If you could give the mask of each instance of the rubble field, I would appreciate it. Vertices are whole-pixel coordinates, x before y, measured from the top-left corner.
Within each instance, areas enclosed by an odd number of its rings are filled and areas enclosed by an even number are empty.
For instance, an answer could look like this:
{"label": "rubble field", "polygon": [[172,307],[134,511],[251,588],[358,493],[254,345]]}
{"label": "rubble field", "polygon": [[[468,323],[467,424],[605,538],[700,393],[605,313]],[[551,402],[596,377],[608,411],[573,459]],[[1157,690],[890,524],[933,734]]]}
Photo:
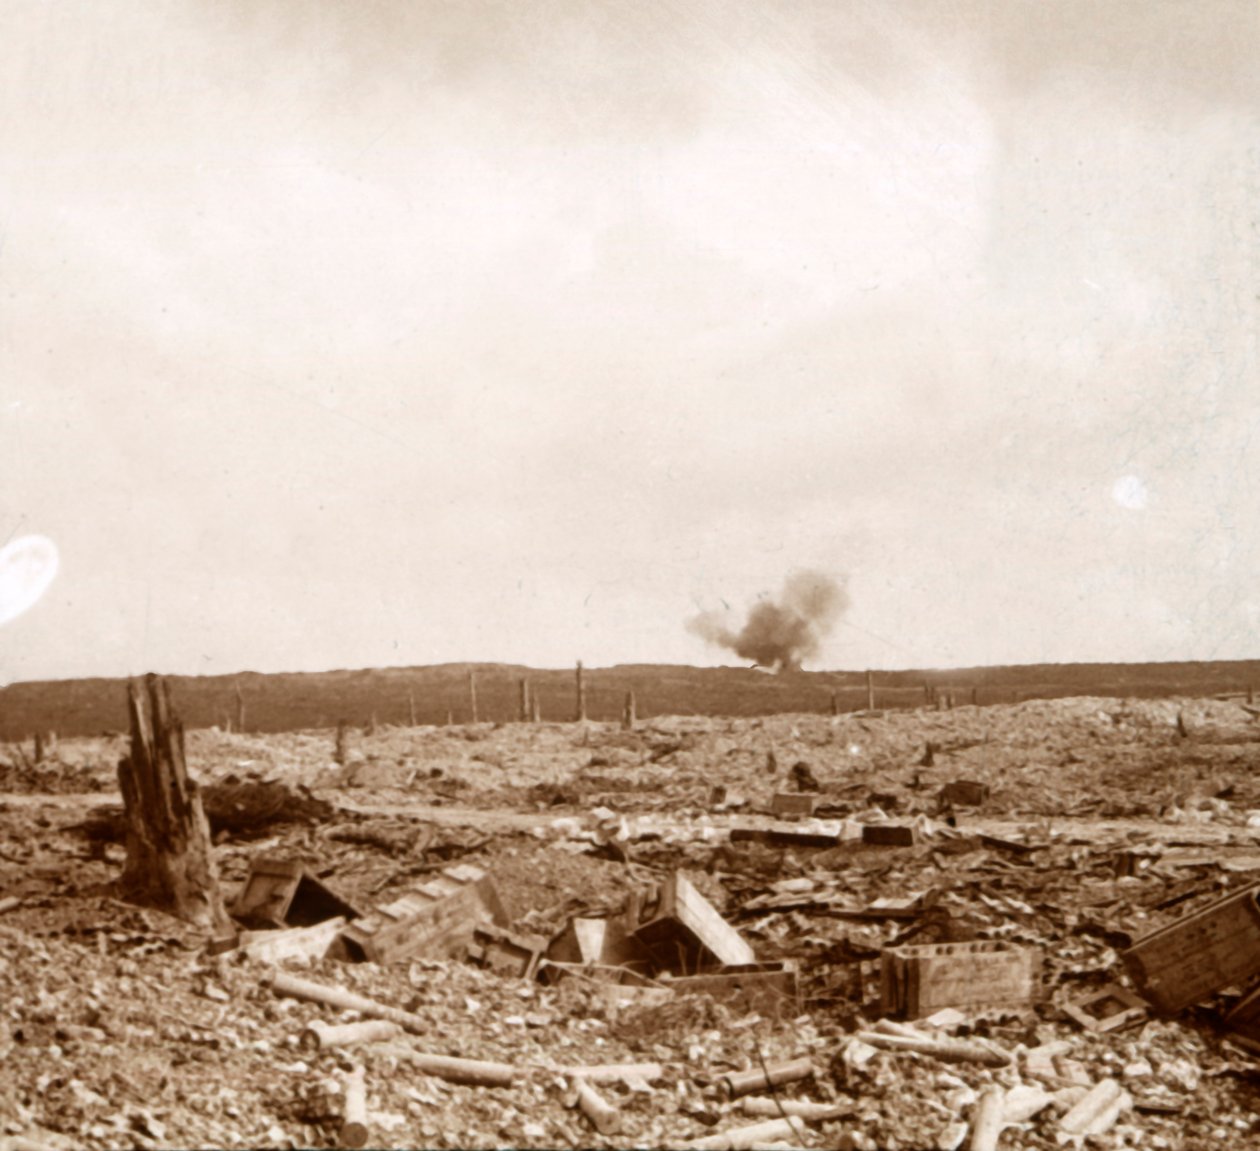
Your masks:
{"label": "rubble field", "polygon": [[[131,902],[119,885],[126,848],[117,766],[126,738],[64,739],[35,759],[27,745],[0,749],[0,1148],[491,1147],[1138,1148],[1260,1148],[1260,1009],[1249,1002],[1260,973],[1260,905],[1246,894],[1260,879],[1260,724],[1245,706],[1225,700],[1076,698],[1007,705],[733,719],[670,716],[624,725],[589,722],[426,727],[266,735],[189,731],[186,757],[208,817],[223,894],[239,920],[227,937]],[[267,923],[242,915],[246,889],[268,862],[280,861]]]}

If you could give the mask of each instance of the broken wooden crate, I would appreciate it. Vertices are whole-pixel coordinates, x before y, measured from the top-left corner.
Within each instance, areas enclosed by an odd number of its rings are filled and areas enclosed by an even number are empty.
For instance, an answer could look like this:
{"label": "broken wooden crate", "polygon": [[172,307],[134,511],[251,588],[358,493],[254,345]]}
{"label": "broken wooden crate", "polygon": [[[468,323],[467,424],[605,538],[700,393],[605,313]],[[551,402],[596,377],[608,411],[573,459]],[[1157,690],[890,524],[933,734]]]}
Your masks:
{"label": "broken wooden crate", "polygon": [[778,817],[791,819],[805,817],[812,817],[822,798],[821,794],[811,793],[778,792],[772,797],[771,812]]}
{"label": "broken wooden crate", "polygon": [[1102,1033],[1119,1030],[1145,1020],[1149,1012],[1147,1003],[1127,989],[1115,983],[1111,983],[1087,995],[1064,1004],[1062,1008],[1067,1015],[1085,1029],[1097,1033]]}
{"label": "broken wooden crate", "polygon": [[645,946],[630,934],[626,916],[605,917],[574,917],[549,944],[546,955],[550,968],[549,979],[569,966],[592,968],[587,974],[613,981],[624,982],[632,974],[646,974],[652,967],[650,954]]}
{"label": "broken wooden crate", "polygon": [[243,924],[267,928],[308,927],[342,916],[351,920],[359,916],[359,911],[312,875],[303,864],[297,861],[263,856],[252,861],[250,873],[230,909],[231,915]]}
{"label": "broken wooden crate", "polygon": [[445,868],[439,875],[348,925],[340,937],[349,959],[386,963],[415,958],[462,958],[467,954],[477,927],[487,922],[507,927],[507,918],[491,876],[479,867],[463,864]]}
{"label": "broken wooden crate", "polygon": [[901,946],[884,949],[881,955],[881,1007],[886,1015],[914,1019],[921,1018],[947,1007],[976,1010],[996,1008],[1016,1009],[1030,1006],[1041,998],[1041,951],[1000,941],[976,941],[972,942]]}
{"label": "broken wooden crate", "polygon": [[1161,1011],[1172,1015],[1231,985],[1243,985],[1260,973],[1260,886],[1254,886],[1217,900],[1198,911],[1142,937],[1120,956],[1142,995]]}
{"label": "broken wooden crate", "polygon": [[714,967],[753,964],[757,960],[752,948],[699,891],[680,872],[675,872],[650,892],[638,894],[631,907],[634,938],[644,945],[660,968],[680,974],[691,974]]}
{"label": "broken wooden crate", "polygon": [[706,995],[720,1002],[727,1002],[740,1011],[759,1014],[766,1017],[795,1018],[800,1012],[797,966],[791,959],[726,967],[716,972],[668,979],[662,985],[671,989],[677,995]]}
{"label": "broken wooden crate", "polygon": [[474,929],[467,956],[470,960],[505,977],[530,980],[536,978],[540,963],[548,946],[548,940],[542,936],[510,931],[493,923],[480,923]]}
{"label": "broken wooden crate", "polygon": [[920,841],[919,828],[913,824],[902,824],[888,823],[886,824],[865,824],[862,829],[862,842],[869,845],[884,846],[914,846]]}
{"label": "broken wooden crate", "polygon": [[946,784],[939,793],[938,800],[941,806],[979,806],[988,801],[990,790],[987,784],[972,780],[955,780]]}

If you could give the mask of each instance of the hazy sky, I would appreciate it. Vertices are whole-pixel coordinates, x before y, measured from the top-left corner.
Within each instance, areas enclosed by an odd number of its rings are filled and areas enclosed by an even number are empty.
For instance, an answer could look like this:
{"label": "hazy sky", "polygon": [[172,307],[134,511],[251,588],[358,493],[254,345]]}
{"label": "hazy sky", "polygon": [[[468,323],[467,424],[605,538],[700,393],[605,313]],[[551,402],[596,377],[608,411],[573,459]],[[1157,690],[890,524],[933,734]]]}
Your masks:
{"label": "hazy sky", "polygon": [[0,681],[146,672],[212,673],[485,660],[534,663],[740,662],[683,627],[695,612],[731,606],[734,619],[800,567],[846,578],[851,605],[814,666],[845,669],[1053,661],[1260,657],[1260,10],[1253,0],[837,0],[538,2],[0,0],[0,541],[35,532],[56,541],[61,573],[38,604],[0,629]]}

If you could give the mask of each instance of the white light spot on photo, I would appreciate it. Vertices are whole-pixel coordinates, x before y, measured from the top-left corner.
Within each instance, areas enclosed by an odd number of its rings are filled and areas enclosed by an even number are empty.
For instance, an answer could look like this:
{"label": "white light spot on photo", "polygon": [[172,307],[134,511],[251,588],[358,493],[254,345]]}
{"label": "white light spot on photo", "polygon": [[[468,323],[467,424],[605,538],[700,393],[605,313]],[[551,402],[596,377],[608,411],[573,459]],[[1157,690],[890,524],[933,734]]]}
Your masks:
{"label": "white light spot on photo", "polygon": [[1140,510],[1146,507],[1148,499],[1148,494],[1146,486],[1140,478],[1131,474],[1118,478],[1112,488],[1112,497],[1119,506],[1132,510]]}
{"label": "white light spot on photo", "polygon": [[0,551],[0,624],[6,623],[23,613],[40,599],[58,572],[58,553],[55,544],[48,538],[36,535],[27,535],[13,540]]}

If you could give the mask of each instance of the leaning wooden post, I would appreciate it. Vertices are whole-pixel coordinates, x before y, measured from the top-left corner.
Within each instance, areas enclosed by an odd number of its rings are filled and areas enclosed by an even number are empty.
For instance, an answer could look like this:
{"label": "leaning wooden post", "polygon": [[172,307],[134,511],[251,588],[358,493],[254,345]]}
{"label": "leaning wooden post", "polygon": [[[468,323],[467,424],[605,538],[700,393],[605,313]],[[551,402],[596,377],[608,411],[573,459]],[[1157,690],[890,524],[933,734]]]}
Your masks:
{"label": "leaning wooden post", "polygon": [[622,724],[623,728],[630,730],[634,728],[636,723],[636,699],[634,690],[630,690],[626,694],[623,715],[623,720]]}
{"label": "leaning wooden post", "polygon": [[520,722],[527,722],[530,717],[530,687],[528,679],[521,677],[518,681],[518,718]]}
{"label": "leaning wooden post", "polygon": [[872,670],[866,670],[867,709],[872,711],[875,710],[875,692],[873,674]]}
{"label": "leaning wooden post", "polygon": [[408,694],[409,710],[409,722],[411,727],[417,727],[417,715],[414,691],[409,690]]}
{"label": "leaning wooden post", "polygon": [[118,773],[127,824],[125,861],[121,886],[137,900],[168,907],[178,916],[202,926],[221,930],[229,924],[218,883],[218,876],[211,849],[210,832],[197,785],[187,774],[183,725],[172,710],[167,682],[149,673],[143,690],[134,681],[127,686],[132,735],[129,755],[118,763]]}
{"label": "leaning wooden post", "polygon": [[575,722],[584,722],[587,718],[586,694],[582,661],[578,660],[576,666],[576,709]]}
{"label": "leaning wooden post", "polygon": [[475,724],[479,722],[476,673],[470,670],[469,675],[469,685],[471,716],[471,723]]}
{"label": "leaning wooden post", "polygon": [[243,694],[238,683],[235,687],[236,712],[235,727],[236,731],[242,733],[245,731],[245,704]]}

